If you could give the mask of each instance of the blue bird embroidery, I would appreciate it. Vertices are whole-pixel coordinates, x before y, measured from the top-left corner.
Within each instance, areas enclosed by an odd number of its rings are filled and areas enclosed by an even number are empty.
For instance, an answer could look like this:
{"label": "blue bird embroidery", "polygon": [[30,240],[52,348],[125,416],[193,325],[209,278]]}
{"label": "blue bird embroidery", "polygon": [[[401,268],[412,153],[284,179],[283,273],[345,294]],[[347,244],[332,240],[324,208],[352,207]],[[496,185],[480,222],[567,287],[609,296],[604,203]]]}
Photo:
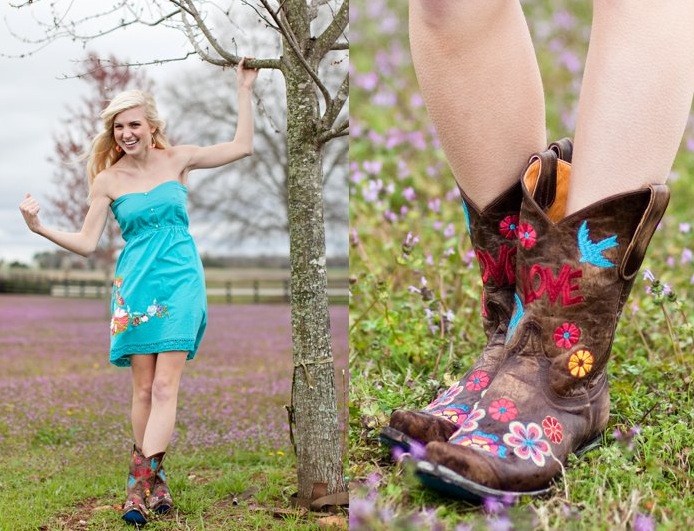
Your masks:
{"label": "blue bird embroidery", "polygon": [[509,322],[506,339],[506,343],[508,343],[514,334],[517,326],[522,318],[524,314],[524,310],[522,302],[520,298],[517,293],[514,293],[515,307],[514,312]]}
{"label": "blue bird embroidery", "polygon": [[616,265],[602,255],[605,250],[618,246],[617,239],[617,235],[613,235],[596,243],[592,242],[589,236],[589,230],[587,225],[587,221],[583,221],[579,229],[577,237],[578,246],[581,254],[579,262],[587,262],[597,267],[606,268],[614,267]]}

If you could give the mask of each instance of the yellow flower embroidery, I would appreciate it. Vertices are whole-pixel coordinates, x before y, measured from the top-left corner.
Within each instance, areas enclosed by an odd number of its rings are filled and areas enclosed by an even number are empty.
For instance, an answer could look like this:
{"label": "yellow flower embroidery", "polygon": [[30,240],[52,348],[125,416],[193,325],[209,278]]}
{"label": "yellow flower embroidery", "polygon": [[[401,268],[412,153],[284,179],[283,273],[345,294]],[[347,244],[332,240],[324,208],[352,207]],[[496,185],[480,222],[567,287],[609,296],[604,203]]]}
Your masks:
{"label": "yellow flower embroidery", "polygon": [[568,362],[568,368],[572,376],[578,378],[582,378],[590,372],[594,363],[594,357],[588,350],[578,350],[571,355]]}

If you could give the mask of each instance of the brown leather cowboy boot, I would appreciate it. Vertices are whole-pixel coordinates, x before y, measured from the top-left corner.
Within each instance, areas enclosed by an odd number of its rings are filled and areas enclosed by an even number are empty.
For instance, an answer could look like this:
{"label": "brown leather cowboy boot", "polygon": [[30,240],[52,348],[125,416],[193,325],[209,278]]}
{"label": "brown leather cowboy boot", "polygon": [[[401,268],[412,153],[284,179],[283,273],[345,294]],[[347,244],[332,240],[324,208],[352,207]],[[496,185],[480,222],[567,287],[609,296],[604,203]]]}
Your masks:
{"label": "brown leather cowboy boot", "polygon": [[[470,414],[471,407],[494,377],[505,357],[504,341],[514,302],[515,284],[515,262],[518,214],[522,197],[522,191],[518,183],[502,194],[482,211],[460,190],[468,229],[483,280],[482,303],[482,322],[488,341],[480,356],[458,382],[452,386],[421,411],[397,410],[392,413],[389,427],[383,429],[380,439],[387,444],[409,450],[414,440],[421,445],[434,441],[446,442]],[[559,158],[571,162],[573,145],[569,139],[562,139],[549,147]]]}
{"label": "brown leather cowboy boot", "polygon": [[128,523],[136,525],[143,525],[147,523],[147,509],[145,505],[145,500],[149,497],[152,486],[153,473],[149,461],[134,444],[132,454],[127,485],[127,499],[123,506],[123,514],[122,518]]}
{"label": "brown leather cowboy boot", "polygon": [[421,444],[435,440],[446,441],[470,413],[471,405],[479,398],[480,392],[488,386],[495,374],[504,354],[504,340],[513,305],[513,297],[515,281],[516,228],[522,194],[519,185],[514,185],[481,212],[461,191],[467,225],[481,272],[483,284],[482,305],[482,319],[488,342],[481,355],[461,380],[439,396],[422,411],[395,410],[392,414],[389,425],[381,432],[381,440],[387,444],[399,446],[409,451],[413,439]]}
{"label": "brown leather cowboy boot", "polygon": [[167,484],[166,477],[163,466],[163,461],[165,456],[165,452],[161,452],[152,456],[148,459],[150,467],[152,471],[153,483],[150,494],[147,500],[147,504],[149,509],[160,514],[164,514],[170,511],[173,506],[173,501]]}
{"label": "brown leather cowboy boot", "polygon": [[[506,355],[504,344],[514,302],[515,286],[515,257],[517,249],[517,228],[522,192],[519,182],[502,194],[481,212],[460,189],[468,229],[480,270],[483,284],[482,299],[482,320],[488,342],[479,357],[457,383],[452,386],[421,411],[395,410],[391,417],[389,427],[383,428],[380,438],[385,443],[408,451],[414,441],[422,445],[434,441],[444,442],[465,422],[474,404],[495,376]],[[550,144],[549,149],[560,159],[571,162],[573,145],[569,138]]]}
{"label": "brown leather cowboy boot", "polygon": [[426,460],[417,464],[420,478],[432,487],[469,499],[512,493],[536,493],[546,489],[571,453],[576,453],[601,435],[607,424],[610,405],[606,369],[617,322],[652,236],[670,200],[667,186],[657,185],[605,199],[564,218],[565,201],[570,175],[570,164],[557,159],[555,152],[547,151],[532,157],[522,179],[524,197],[518,227],[519,246],[517,256],[516,306],[508,328],[506,360],[484,394],[448,442],[432,442],[426,446]]}

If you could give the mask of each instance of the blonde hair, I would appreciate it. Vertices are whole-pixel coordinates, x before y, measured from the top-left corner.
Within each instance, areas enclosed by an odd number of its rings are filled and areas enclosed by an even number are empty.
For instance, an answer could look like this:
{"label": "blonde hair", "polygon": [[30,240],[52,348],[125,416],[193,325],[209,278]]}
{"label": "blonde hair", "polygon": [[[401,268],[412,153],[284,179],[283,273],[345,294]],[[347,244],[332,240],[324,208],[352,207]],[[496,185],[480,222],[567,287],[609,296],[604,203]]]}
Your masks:
{"label": "blonde hair", "polygon": [[114,97],[106,108],[101,112],[100,117],[103,121],[103,130],[93,139],[87,157],[87,177],[90,194],[93,182],[96,176],[102,171],[116,163],[125,154],[116,150],[117,145],[114,139],[114,122],[117,115],[122,112],[140,106],[144,107],[145,117],[151,128],[155,130],[153,137],[154,148],[169,148],[170,144],[165,133],[165,121],[160,118],[154,98],[150,93],[138,90],[127,90]]}

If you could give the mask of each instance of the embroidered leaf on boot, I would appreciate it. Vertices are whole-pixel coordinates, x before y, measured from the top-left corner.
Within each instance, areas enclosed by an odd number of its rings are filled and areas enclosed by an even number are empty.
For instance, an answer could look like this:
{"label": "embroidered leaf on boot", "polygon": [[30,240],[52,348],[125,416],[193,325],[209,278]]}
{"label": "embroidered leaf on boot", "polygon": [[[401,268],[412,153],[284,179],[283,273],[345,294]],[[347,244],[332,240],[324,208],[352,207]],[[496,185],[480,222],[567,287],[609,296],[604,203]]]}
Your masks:
{"label": "embroidered leaf on boot", "polygon": [[465,201],[466,200],[461,200],[462,206],[464,213],[466,224],[466,226],[468,230],[469,233],[470,231],[470,216],[468,208],[468,206]]}
{"label": "embroidered leaf on boot", "polygon": [[583,221],[579,229],[577,238],[578,242],[578,246],[581,254],[579,261],[589,263],[597,267],[608,268],[615,267],[615,264],[610,261],[601,254],[606,250],[618,246],[617,240],[617,236],[613,235],[600,241],[595,243],[590,239],[587,221]]}
{"label": "embroidered leaf on boot", "polygon": [[509,323],[507,333],[506,342],[507,344],[515,332],[517,326],[524,314],[524,310],[522,302],[520,298],[517,294],[514,294],[515,305],[514,312]]}

